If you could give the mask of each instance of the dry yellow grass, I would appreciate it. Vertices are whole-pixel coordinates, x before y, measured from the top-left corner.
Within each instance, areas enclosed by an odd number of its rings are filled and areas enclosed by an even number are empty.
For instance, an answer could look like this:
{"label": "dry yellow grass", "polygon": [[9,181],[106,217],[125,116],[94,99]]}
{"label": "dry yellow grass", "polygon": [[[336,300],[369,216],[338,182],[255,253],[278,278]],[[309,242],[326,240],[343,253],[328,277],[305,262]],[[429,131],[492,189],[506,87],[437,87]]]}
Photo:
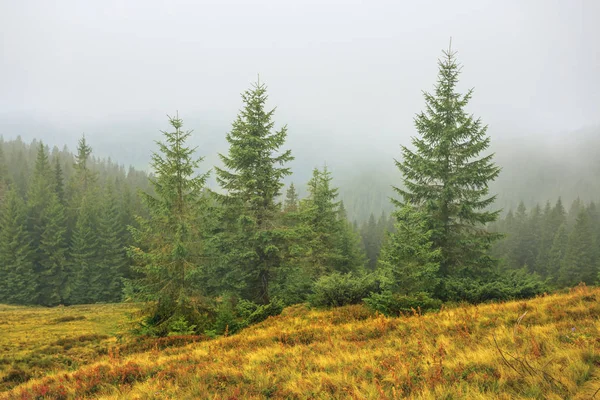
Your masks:
{"label": "dry yellow grass", "polygon": [[57,373],[25,383],[0,396],[7,399],[62,398],[151,399],[390,399],[400,398],[431,399],[508,399],[525,398],[548,399],[591,398],[600,386],[600,289],[579,287],[569,293],[547,296],[527,301],[449,308],[436,313],[399,318],[389,318],[371,313],[362,306],[352,306],[326,311],[310,310],[303,306],[289,307],[281,315],[249,328],[236,335],[177,348],[156,349],[127,356],[112,354],[100,357],[98,362],[68,373]]}

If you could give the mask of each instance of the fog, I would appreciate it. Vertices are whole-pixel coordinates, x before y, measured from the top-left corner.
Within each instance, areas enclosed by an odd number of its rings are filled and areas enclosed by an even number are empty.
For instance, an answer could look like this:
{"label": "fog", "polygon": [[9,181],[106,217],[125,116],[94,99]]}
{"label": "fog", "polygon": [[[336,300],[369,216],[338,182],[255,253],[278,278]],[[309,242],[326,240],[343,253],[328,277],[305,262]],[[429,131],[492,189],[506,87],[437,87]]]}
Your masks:
{"label": "fog", "polygon": [[327,163],[346,173],[385,164],[386,170],[393,170],[393,156],[399,156],[399,144],[408,144],[415,131],[412,117],[423,108],[422,90],[431,90],[436,80],[437,60],[451,39],[463,68],[460,89],[476,88],[469,110],[488,124],[494,145],[509,161],[512,148],[520,148],[523,140],[561,146],[568,133],[600,124],[600,4],[597,0],[539,1],[306,1],[110,1],[5,1],[0,3],[0,133],[6,140],[20,135],[27,140],[35,137],[53,145],[74,147],[76,139],[84,132],[98,155],[141,167],[147,166],[154,139],[160,138],[159,129],[166,129],[166,115],[179,111],[210,167],[218,151],[226,151],[224,136],[241,105],[240,93],[259,77],[268,85],[271,105],[277,107],[276,126],[289,125],[289,146],[297,158],[292,167],[302,180],[314,165]]}

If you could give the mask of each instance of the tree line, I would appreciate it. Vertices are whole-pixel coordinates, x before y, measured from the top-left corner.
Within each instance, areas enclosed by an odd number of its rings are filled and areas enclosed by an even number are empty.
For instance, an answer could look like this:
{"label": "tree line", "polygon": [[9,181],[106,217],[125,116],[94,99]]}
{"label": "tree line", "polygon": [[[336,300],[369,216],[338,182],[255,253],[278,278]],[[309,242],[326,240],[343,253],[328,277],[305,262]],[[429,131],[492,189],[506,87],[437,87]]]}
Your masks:
{"label": "tree line", "polygon": [[147,187],[147,174],[133,169],[126,170],[109,160],[99,160],[92,157],[91,148],[83,137],[79,142],[75,156],[66,149],[50,149],[41,142],[23,143],[19,138],[9,142],[0,141],[0,303],[53,305],[119,301],[122,297],[122,278],[130,277],[129,263],[123,246],[132,240],[125,227],[133,222],[134,215],[143,214],[135,187]]}

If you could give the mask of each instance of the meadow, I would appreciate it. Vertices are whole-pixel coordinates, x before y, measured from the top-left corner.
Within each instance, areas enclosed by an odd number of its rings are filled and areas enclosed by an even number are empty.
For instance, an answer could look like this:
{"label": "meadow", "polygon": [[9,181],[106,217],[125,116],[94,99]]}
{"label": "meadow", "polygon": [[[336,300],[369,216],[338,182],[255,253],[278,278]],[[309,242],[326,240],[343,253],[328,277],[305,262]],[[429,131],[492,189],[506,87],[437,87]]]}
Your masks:
{"label": "meadow", "polygon": [[234,335],[210,340],[205,337],[136,338],[127,333],[132,322],[130,316],[138,307],[125,304],[43,308],[0,306],[0,399],[72,399],[79,398],[128,399],[389,399],[401,398],[434,399],[581,399],[600,398],[600,289],[580,286],[564,293],[549,295],[530,300],[480,305],[456,305],[423,315],[416,309],[412,315],[396,318],[375,314],[362,306],[349,306],[328,310],[317,310],[301,305],[286,308],[283,313]]}

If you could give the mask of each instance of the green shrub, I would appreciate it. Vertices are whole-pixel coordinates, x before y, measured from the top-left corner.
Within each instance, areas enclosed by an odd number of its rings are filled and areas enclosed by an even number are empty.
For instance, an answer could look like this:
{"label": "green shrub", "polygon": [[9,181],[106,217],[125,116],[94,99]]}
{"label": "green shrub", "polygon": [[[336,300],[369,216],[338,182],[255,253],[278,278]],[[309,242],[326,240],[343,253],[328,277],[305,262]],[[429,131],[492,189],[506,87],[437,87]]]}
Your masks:
{"label": "green shrub", "polygon": [[262,321],[271,316],[279,315],[282,311],[284,306],[282,302],[276,299],[272,300],[269,304],[261,305],[244,299],[238,300],[234,297],[227,297],[218,305],[215,321],[211,329],[204,332],[212,337],[224,334],[226,332],[230,334],[235,333],[248,326]]}
{"label": "green shrub", "polygon": [[531,274],[525,269],[513,270],[503,272],[485,280],[476,280],[469,278],[449,278],[444,281],[444,294],[445,300],[452,301],[465,301],[471,303],[477,303],[496,300],[501,301],[530,298],[548,291],[546,284],[535,274]]}
{"label": "green shrub", "polygon": [[181,336],[186,335],[184,336],[193,335],[195,332],[196,326],[189,323],[184,316],[179,316],[172,321],[169,325],[169,331],[168,336]]}
{"label": "green shrub", "polygon": [[426,311],[440,308],[442,303],[440,300],[431,298],[428,294],[423,292],[410,295],[395,294],[389,291],[385,291],[381,293],[373,293],[364,300],[368,307],[383,314],[391,316],[396,316],[416,311],[414,310]]}
{"label": "green shrub", "polygon": [[378,282],[372,274],[358,275],[353,275],[352,273],[342,274],[336,272],[330,275],[322,277],[314,283],[313,294],[309,296],[309,302],[312,306],[319,307],[333,307],[360,303],[373,292],[377,292],[379,288]]}

